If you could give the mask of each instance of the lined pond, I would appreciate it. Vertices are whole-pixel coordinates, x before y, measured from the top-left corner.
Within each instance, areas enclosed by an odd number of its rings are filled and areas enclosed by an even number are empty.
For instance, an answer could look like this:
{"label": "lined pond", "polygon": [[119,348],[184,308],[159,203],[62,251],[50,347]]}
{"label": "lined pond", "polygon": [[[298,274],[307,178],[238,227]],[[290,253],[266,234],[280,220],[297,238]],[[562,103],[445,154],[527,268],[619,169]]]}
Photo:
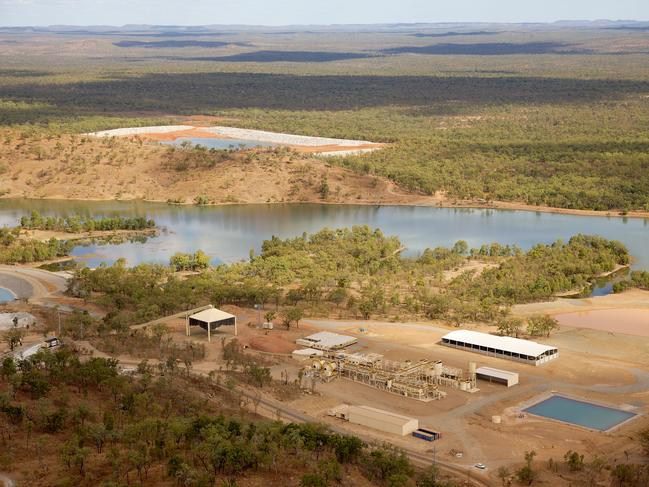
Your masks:
{"label": "lined pond", "polygon": [[273,147],[277,144],[252,140],[242,139],[207,138],[192,138],[183,137],[170,141],[160,142],[167,145],[181,146],[184,144],[190,144],[193,146],[201,146],[210,149],[217,149],[221,150],[225,149],[236,150],[249,149],[257,147]]}
{"label": "lined pond", "polygon": [[12,292],[7,289],[0,287],[0,303],[4,303],[12,301],[17,298],[15,296]]}
{"label": "lined pond", "polygon": [[593,217],[518,211],[474,209],[447,209],[431,207],[300,204],[283,204],[239,205],[208,207],[184,206],[138,202],[110,202],[31,200],[0,200],[0,225],[17,225],[21,216],[35,210],[47,215],[66,216],[78,214],[90,217],[127,216],[147,216],[154,219],[163,230],[160,236],[148,239],[145,243],[126,242],[118,245],[100,245],[78,246],[72,254],[92,267],[104,262],[110,263],[123,256],[131,266],[143,262],[166,263],[175,252],[192,252],[200,248],[210,255],[213,263],[230,262],[248,258],[250,248],[259,251],[262,241],[272,236],[289,237],[316,231],[324,227],[333,228],[364,224],[380,228],[388,235],[397,235],[406,246],[410,255],[415,255],[428,247],[451,245],[462,238],[472,247],[494,242],[519,246],[526,249],[538,243],[548,243],[558,239],[566,240],[578,233],[594,234],[622,241],[636,258],[636,267],[649,269],[649,220],[611,217]]}
{"label": "lined pond", "polygon": [[600,431],[607,431],[635,417],[635,413],[609,407],[602,406],[579,400],[572,399],[557,395],[551,397],[525,409],[525,412],[536,415]]}

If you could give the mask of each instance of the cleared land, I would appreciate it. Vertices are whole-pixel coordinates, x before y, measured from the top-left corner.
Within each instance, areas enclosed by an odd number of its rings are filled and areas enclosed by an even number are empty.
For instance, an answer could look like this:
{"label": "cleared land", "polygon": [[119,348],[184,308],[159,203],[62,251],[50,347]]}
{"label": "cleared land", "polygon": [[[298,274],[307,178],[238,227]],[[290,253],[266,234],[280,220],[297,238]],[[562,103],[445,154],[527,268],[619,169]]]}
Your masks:
{"label": "cleared land", "polygon": [[554,317],[563,325],[578,328],[585,328],[639,336],[649,336],[649,310],[633,309],[610,309],[606,310],[596,310],[559,314]]}

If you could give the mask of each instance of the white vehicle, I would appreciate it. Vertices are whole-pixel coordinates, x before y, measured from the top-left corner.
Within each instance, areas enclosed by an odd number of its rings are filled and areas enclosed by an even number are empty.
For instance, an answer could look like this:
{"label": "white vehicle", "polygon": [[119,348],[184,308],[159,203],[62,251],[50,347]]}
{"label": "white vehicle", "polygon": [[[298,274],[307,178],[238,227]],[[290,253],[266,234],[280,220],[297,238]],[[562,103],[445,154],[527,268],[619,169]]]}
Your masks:
{"label": "white vehicle", "polygon": [[486,465],[485,465],[481,463],[478,463],[474,465],[474,467],[481,470],[485,470],[487,468]]}

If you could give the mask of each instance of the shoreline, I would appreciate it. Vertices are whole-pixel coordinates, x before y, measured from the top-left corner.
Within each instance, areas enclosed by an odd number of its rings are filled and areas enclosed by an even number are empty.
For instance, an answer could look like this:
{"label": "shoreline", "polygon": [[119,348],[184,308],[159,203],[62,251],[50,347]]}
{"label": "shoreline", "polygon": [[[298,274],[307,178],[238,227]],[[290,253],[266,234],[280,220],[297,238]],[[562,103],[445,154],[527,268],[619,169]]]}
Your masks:
{"label": "shoreline", "polygon": [[[136,202],[162,204],[177,206],[190,206],[213,207],[241,205],[313,204],[328,205],[373,206],[384,207],[393,206],[434,207],[442,209],[466,209],[512,211],[522,211],[535,213],[558,214],[575,216],[592,217],[649,219],[649,211],[630,211],[625,213],[619,210],[585,210],[531,205],[520,203],[501,201],[494,201],[490,203],[484,203],[477,201],[449,202],[434,196],[426,196],[405,193],[402,194],[403,200],[389,201],[368,201],[351,199],[347,201],[328,201],[316,198],[298,201],[265,201],[243,202],[222,202],[199,205],[189,202],[170,202],[164,199],[129,198],[125,199],[106,198],[44,197],[30,197],[0,196],[0,200],[8,201],[15,200],[75,201],[104,202]],[[412,197],[412,201],[407,200]]]}
{"label": "shoreline", "polygon": [[63,241],[74,242],[100,240],[108,242],[115,238],[122,238],[153,237],[159,235],[161,229],[157,227],[136,230],[126,229],[69,233],[68,232],[51,230],[27,229],[23,229],[19,238],[36,240],[45,242],[53,238]]}

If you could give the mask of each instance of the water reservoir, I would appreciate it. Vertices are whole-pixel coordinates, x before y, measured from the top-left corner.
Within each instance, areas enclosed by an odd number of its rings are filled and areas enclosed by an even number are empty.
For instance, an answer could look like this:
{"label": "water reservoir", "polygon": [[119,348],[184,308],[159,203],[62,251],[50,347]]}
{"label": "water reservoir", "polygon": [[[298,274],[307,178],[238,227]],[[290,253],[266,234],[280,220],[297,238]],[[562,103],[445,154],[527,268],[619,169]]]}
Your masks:
{"label": "water reservoir", "polygon": [[636,416],[636,413],[594,404],[557,395],[555,395],[526,409],[525,412],[536,415],[584,427],[601,431],[607,431]]}

